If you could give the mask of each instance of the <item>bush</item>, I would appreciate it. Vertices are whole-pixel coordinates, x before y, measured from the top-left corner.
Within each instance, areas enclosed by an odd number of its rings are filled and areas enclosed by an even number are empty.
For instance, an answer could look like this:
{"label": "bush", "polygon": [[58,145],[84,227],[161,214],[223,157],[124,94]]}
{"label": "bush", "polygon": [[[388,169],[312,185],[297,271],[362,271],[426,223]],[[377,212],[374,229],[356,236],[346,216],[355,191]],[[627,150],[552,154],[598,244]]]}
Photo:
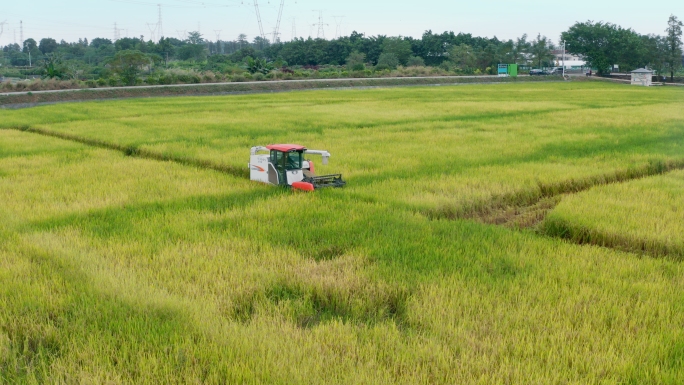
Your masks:
{"label": "bush", "polygon": [[407,61],[407,66],[410,67],[424,67],[425,65],[423,58],[416,56],[410,56],[408,60]]}
{"label": "bush", "polygon": [[234,82],[243,82],[247,81],[246,77],[244,75],[240,74],[236,74],[232,76],[231,81]]}
{"label": "bush", "polygon": [[118,76],[111,76],[107,81],[109,86],[114,87],[119,86],[121,83],[120,78],[119,80]]}
{"label": "bush", "polygon": [[97,81],[97,85],[101,87],[103,87],[107,85],[107,81],[103,78],[99,78]]}
{"label": "bush", "polygon": [[383,68],[396,69],[399,64],[399,60],[397,56],[393,53],[382,53],[379,57],[378,61],[377,66],[382,66]]}
{"label": "bush", "polygon": [[253,80],[260,81],[266,80],[265,79],[265,75],[261,73],[255,73],[253,76]]}
{"label": "bush", "polygon": [[365,68],[365,54],[361,53],[357,51],[353,51],[348,57],[346,61],[347,69],[351,71],[363,71]]}
{"label": "bush", "polygon": [[88,80],[85,82],[88,88],[96,88],[97,86],[97,82],[94,80]]}

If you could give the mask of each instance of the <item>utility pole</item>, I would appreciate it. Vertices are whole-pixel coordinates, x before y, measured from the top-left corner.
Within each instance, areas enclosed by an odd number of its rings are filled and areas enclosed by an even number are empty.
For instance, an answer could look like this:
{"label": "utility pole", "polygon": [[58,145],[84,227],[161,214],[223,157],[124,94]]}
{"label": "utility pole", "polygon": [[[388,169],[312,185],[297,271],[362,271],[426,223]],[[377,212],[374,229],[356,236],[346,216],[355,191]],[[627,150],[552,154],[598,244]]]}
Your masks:
{"label": "utility pole", "polygon": [[293,41],[297,38],[296,25],[296,19],[294,18],[292,18],[292,31],[291,40],[293,40]]}
{"label": "utility pole", "polygon": [[328,24],[324,24],[323,21],[323,11],[321,10],[313,10],[319,12],[319,19],[318,23],[313,25],[318,27],[317,38],[321,39],[325,39],[324,28],[324,26],[329,26]]}
{"label": "utility pole", "polygon": [[562,74],[564,78],[565,76],[565,59],[566,47],[566,43],[564,40],[562,43],[563,47],[562,62],[563,67],[563,71]]}
{"label": "utility pole", "polygon": [[20,41],[23,45],[24,40],[23,31],[23,21],[20,21]]}
{"label": "utility pole", "polygon": [[31,53],[30,48],[28,50],[27,48],[25,42],[24,44],[24,48],[27,49],[29,55],[29,67],[32,67]]}

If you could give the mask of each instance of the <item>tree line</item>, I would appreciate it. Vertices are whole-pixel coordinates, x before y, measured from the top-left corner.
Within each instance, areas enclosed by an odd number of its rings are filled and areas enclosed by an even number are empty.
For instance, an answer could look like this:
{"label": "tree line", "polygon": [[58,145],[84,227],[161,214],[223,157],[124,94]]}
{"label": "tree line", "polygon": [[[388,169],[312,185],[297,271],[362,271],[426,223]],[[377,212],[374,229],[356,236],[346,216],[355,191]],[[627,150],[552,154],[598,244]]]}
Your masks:
{"label": "tree line", "polygon": [[[23,73],[55,78],[85,79],[90,78],[107,78],[115,74],[131,84],[140,73],[169,68],[181,68],[202,71],[266,73],[272,70],[296,66],[315,69],[319,66],[345,66],[349,71],[378,70],[391,70],[401,66],[421,66],[436,67],[462,74],[495,73],[497,64],[505,63],[533,67],[555,66],[556,62],[553,52],[557,47],[551,39],[541,35],[531,39],[526,35],[510,40],[474,36],[467,33],[444,32],[440,34],[427,31],[419,38],[381,35],[371,36],[356,32],[333,40],[298,38],[288,42],[271,42],[258,36],[250,42],[243,33],[235,41],[208,41],[198,32],[190,32],[185,39],[163,37],[156,42],[141,37],[127,37],[114,41],[104,38],[80,39],[76,42],[57,41],[51,38],[27,39],[22,45],[12,44],[2,47],[1,61],[6,72],[13,67]],[[601,74],[607,73],[616,63],[623,72],[647,66],[661,73],[669,72],[672,78],[682,65],[682,23],[673,14],[668,21],[665,35],[641,35],[631,29],[604,22],[578,22],[561,34],[561,40],[565,41],[568,53],[579,55]]]}

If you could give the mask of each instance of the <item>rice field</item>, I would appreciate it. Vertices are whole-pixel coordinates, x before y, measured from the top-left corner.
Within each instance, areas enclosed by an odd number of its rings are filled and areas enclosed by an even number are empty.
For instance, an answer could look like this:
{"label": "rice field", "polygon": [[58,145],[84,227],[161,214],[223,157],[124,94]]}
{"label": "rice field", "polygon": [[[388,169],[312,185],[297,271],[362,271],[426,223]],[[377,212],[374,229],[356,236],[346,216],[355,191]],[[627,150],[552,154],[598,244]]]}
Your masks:
{"label": "rice field", "polygon": [[[607,235],[632,223],[645,223],[638,234],[660,241],[660,232],[681,239],[674,214],[654,227],[639,219],[652,213],[640,197],[647,190],[656,213],[682,209],[676,194],[682,172],[667,172],[684,164],[683,90],[672,88],[638,88],[598,83],[529,84],[329,91],[214,97],[141,99],[52,105],[0,114],[0,383],[108,383],[119,384],[198,383],[347,384],[633,383],[678,384],[684,380],[684,269],[678,260],[573,243],[530,230],[515,230],[461,218],[460,214],[501,205],[526,205],[544,196],[572,192],[634,175],[666,173],[660,176],[598,187],[566,196],[548,217],[589,224]],[[293,141],[334,154],[319,172],[344,172],[347,188],[300,194],[247,181],[239,170],[247,165],[250,146]],[[602,203],[618,196],[630,210]]]}
{"label": "rice field", "polygon": [[544,231],[550,235],[568,238],[576,242],[597,244],[637,252],[641,251],[656,256],[662,256],[680,259],[684,256],[684,171],[674,171],[665,175],[619,184],[596,187],[588,191],[565,198],[547,217],[543,225]]}

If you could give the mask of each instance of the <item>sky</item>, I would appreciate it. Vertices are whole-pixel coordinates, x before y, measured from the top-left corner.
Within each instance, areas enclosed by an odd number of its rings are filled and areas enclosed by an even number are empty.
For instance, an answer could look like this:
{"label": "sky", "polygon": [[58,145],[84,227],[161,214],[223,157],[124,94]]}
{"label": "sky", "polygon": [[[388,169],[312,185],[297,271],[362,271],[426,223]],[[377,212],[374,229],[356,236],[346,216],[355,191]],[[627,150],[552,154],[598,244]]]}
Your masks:
{"label": "sky", "polygon": [[[532,38],[540,34],[557,41],[561,33],[577,21],[605,21],[631,28],[642,34],[663,34],[670,13],[684,20],[684,0],[663,0],[651,5],[647,2],[630,0],[617,1],[575,0],[510,0],[464,1],[432,0],[411,1],[325,0],[285,0],[279,33],[281,40],[286,41],[294,37],[318,37],[319,15],[322,15],[323,33],[329,39],[356,31],[370,35],[408,36],[419,37],[428,29],[436,33],[447,31],[470,33],[476,36],[497,37],[501,39],[512,39],[526,34]],[[76,41],[80,38],[115,38],[115,22],[119,30],[119,36],[159,38],[157,4],[161,4],[163,36],[180,38],[190,31],[199,30],[208,40],[235,40],[240,33],[247,34],[249,41],[260,34],[253,0],[63,0],[58,2],[53,0],[12,1],[4,0],[0,10],[0,23],[6,20],[0,40],[0,47],[20,40],[20,21],[23,21],[23,39],[51,37],[57,40]],[[270,38],[274,32],[281,0],[258,0],[265,35]]]}

